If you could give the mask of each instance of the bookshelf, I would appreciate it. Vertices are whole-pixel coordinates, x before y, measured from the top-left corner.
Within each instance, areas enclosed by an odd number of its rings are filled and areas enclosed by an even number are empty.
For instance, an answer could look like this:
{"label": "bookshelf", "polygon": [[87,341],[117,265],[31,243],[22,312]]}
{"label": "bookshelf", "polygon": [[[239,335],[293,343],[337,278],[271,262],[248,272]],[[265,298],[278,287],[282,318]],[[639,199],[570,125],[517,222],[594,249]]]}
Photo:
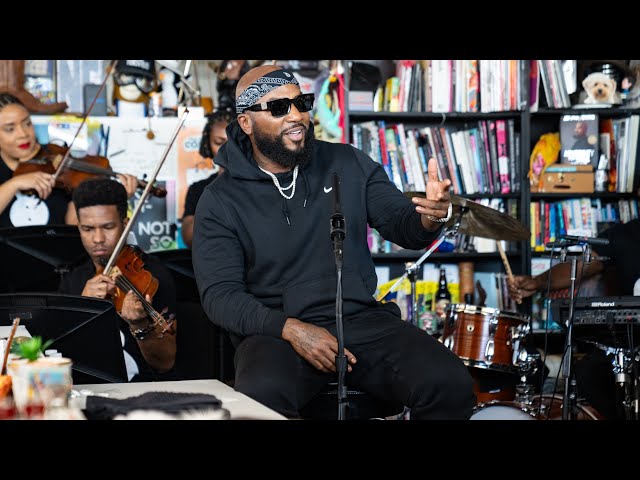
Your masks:
{"label": "bookshelf", "polygon": [[[584,198],[602,205],[615,204],[622,200],[630,201],[637,198],[635,192],[639,185],[640,167],[638,160],[639,148],[635,150],[635,156],[632,160],[638,166],[633,173],[632,188],[630,192],[558,193],[531,192],[528,176],[530,153],[541,135],[550,132],[558,132],[560,117],[567,114],[595,113],[601,119],[619,120],[640,114],[640,109],[621,108],[550,108],[544,104],[545,94],[542,80],[538,83],[537,92],[539,108],[529,108],[530,61],[522,61],[518,66],[519,75],[528,80],[520,83],[520,87],[526,86],[525,96],[527,100],[517,102],[520,108],[503,111],[446,112],[416,111],[391,112],[387,111],[350,111],[349,106],[349,68],[345,68],[345,108],[346,112],[344,124],[348,141],[354,145],[353,126],[369,122],[384,122],[388,125],[403,123],[405,129],[432,127],[447,127],[462,128],[484,121],[510,120],[519,134],[519,152],[515,159],[518,165],[517,178],[520,188],[509,193],[477,193],[460,195],[472,199],[499,199],[517,203],[517,218],[526,226],[531,226],[531,214],[530,203],[535,202],[562,202]],[[500,272],[505,271],[498,253],[453,252],[449,253],[436,252],[427,259],[429,263],[472,261],[481,268]],[[506,252],[515,274],[532,274],[532,259],[541,257],[545,254],[534,250],[529,241],[522,241]],[[402,250],[390,253],[374,253],[373,257],[377,265],[393,265],[392,273],[401,271],[403,262],[416,261],[424,252]],[[483,91],[479,86],[478,90],[482,96]]]}
{"label": "bookshelf", "polygon": [[[345,131],[349,132],[346,139],[353,144],[352,126],[359,123],[384,121],[389,125],[404,124],[407,129],[430,127],[455,127],[461,129],[473,127],[482,121],[494,120],[511,121],[522,140],[527,132],[523,131],[527,118],[527,113],[522,111],[476,112],[428,112],[350,111],[348,107],[349,103],[349,92],[347,87],[345,95]],[[430,256],[427,262],[434,263],[455,263],[461,261],[470,261],[496,267],[496,271],[502,271],[502,264],[498,251],[485,253],[473,252],[436,252]],[[483,199],[508,201],[516,204],[518,212],[523,209],[524,203],[522,189],[507,193],[479,192],[460,194],[466,198],[477,200]],[[391,264],[395,266],[404,262],[415,261],[422,255],[423,251],[400,250],[389,253],[374,253],[373,257],[376,263],[380,265]],[[515,273],[522,273],[527,272],[528,256],[523,254],[528,247],[527,242],[510,242],[507,253]],[[518,177],[521,186],[526,179],[526,173],[520,169]],[[351,69],[347,68],[345,73],[347,86],[349,85],[348,73]],[[517,159],[518,165],[524,164],[523,160]]]}

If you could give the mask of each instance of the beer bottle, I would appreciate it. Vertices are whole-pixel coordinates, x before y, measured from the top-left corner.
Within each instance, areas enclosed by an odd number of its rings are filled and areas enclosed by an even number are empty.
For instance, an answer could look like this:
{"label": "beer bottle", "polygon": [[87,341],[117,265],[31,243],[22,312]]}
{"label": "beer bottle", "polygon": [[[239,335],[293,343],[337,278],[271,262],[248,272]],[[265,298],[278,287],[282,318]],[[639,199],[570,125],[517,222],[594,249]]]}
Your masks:
{"label": "beer bottle", "polygon": [[439,287],[436,293],[435,298],[435,310],[438,316],[442,317],[444,315],[445,309],[451,302],[451,295],[448,289],[445,268],[440,268],[440,272]]}

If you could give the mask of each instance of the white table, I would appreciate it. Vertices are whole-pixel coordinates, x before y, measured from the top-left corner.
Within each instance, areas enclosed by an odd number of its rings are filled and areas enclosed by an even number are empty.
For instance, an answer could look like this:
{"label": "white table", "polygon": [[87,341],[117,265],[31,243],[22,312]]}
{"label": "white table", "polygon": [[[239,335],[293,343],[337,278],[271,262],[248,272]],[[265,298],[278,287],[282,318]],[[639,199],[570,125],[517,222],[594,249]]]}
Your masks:
{"label": "white table", "polygon": [[209,379],[205,380],[196,380],[161,382],[108,383],[102,384],[73,385],[73,389],[77,391],[89,390],[95,393],[105,393],[111,398],[125,398],[135,396],[152,391],[160,391],[213,394],[222,402],[222,407],[229,411],[232,419],[281,420],[286,420],[287,418],[223,383],[217,380]]}

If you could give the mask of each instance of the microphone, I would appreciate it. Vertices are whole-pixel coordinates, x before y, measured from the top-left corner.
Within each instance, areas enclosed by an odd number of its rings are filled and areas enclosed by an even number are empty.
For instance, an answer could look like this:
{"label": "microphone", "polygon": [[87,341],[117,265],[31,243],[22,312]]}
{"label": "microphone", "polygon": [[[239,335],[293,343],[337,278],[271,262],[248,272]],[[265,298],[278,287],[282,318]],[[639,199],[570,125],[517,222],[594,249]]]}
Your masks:
{"label": "microphone", "polygon": [[332,203],[333,213],[330,220],[330,236],[332,240],[339,239],[341,242],[345,236],[345,229],[346,229],[344,216],[341,211],[340,194],[340,180],[338,175],[334,171],[332,178],[332,188],[333,192],[332,199]]}
{"label": "microphone", "polygon": [[555,248],[557,249],[569,246],[574,246],[578,245],[578,242],[562,240],[557,240],[554,242],[548,242],[545,244],[545,248],[551,249]]}
{"label": "microphone", "polygon": [[605,246],[610,244],[608,239],[588,237],[577,236],[567,235],[563,235],[558,238],[562,239],[580,243],[587,243],[594,246]]}
{"label": "microphone", "polygon": [[335,260],[338,271],[342,271],[343,257],[343,241],[345,237],[346,229],[345,218],[341,211],[340,198],[340,181],[338,175],[334,171],[332,179],[332,187],[333,193],[332,197],[333,213],[330,218],[330,237],[333,243]]}
{"label": "microphone", "polygon": [[[576,241],[570,240],[559,240],[561,241],[556,240],[555,242],[548,242],[545,244],[545,248],[550,249],[554,249],[552,248],[558,249],[566,247],[575,246],[577,246],[583,243],[587,243],[590,244],[591,242]],[[605,244],[599,244],[602,245],[607,245]]]}
{"label": "microphone", "polygon": [[334,171],[332,178],[332,187],[333,191],[332,200],[332,205],[334,214],[341,213],[340,194],[340,180],[338,175]]}

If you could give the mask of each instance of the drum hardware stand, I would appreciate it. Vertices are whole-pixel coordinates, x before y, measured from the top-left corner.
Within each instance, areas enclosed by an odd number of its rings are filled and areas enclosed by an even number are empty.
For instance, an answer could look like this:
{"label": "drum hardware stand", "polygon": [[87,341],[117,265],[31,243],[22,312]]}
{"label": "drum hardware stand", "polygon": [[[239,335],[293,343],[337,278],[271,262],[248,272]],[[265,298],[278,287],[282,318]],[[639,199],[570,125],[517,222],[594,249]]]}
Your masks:
{"label": "drum hardware stand", "polygon": [[632,352],[628,349],[618,348],[608,348],[607,352],[613,356],[611,360],[615,377],[616,386],[623,395],[622,401],[622,405],[624,409],[625,420],[632,420],[637,418],[635,412],[638,399],[633,397],[637,390],[634,385],[634,381],[632,377],[633,370],[633,366],[632,362],[633,358]]}
{"label": "drum hardware stand", "polygon": [[634,382],[634,394],[633,409],[634,419],[640,420],[640,382],[638,369],[638,365],[640,361],[640,353],[634,353],[634,361],[632,365],[632,378]]}
{"label": "drum hardware stand", "polygon": [[514,401],[518,403],[529,405],[533,403],[534,389],[534,385],[527,383],[527,376],[535,374],[538,370],[537,363],[540,357],[540,353],[529,353],[525,350],[523,348],[518,356],[517,366],[520,376],[520,383],[516,385],[516,393]]}
{"label": "drum hardware stand", "polygon": [[417,282],[418,267],[414,267],[414,263],[412,262],[405,263],[405,268],[407,273],[407,277],[411,284],[411,288],[412,308],[409,317],[409,322],[414,325],[417,325],[419,316],[418,311],[418,305],[417,290],[416,286]]}
{"label": "drum hardware stand", "polygon": [[621,404],[624,409],[625,420],[632,420],[638,418],[637,406],[638,404],[638,383],[634,373],[637,360],[637,354],[633,354],[630,349],[616,347],[612,347],[593,341],[586,341],[601,350],[610,358],[617,390],[621,395]]}
{"label": "drum hardware stand", "polygon": [[443,229],[440,236],[431,246],[415,263],[411,262],[405,264],[406,268],[405,272],[390,288],[384,295],[379,296],[377,300],[380,300],[390,293],[395,291],[407,277],[411,283],[411,291],[413,307],[407,320],[410,324],[418,325],[416,284],[417,280],[416,273],[421,265],[440,245],[445,239],[454,238],[458,233],[463,215],[468,211],[468,207],[462,207],[454,223],[449,227]]}

